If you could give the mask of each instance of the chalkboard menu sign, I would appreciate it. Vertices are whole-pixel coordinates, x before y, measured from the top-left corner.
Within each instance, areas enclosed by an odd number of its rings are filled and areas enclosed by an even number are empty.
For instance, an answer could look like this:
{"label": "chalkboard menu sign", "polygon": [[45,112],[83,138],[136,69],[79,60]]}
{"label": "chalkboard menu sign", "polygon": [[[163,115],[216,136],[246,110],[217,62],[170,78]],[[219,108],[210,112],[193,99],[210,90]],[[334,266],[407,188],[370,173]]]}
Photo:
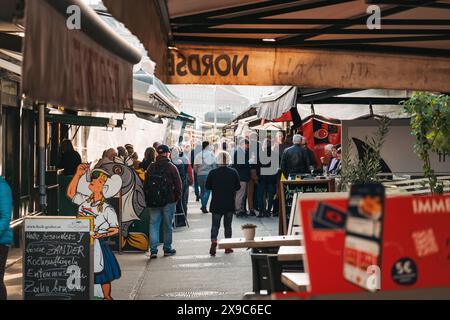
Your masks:
{"label": "chalkboard menu sign", "polygon": [[25,219],[24,232],[23,284],[23,294],[25,300],[91,300],[93,289],[93,248],[90,233],[93,228],[93,220],[84,218],[58,217],[35,217]]}
{"label": "chalkboard menu sign", "polygon": [[280,207],[280,234],[285,235],[287,232],[287,225],[289,225],[289,220],[292,206],[292,202],[295,194],[300,193],[314,193],[335,192],[335,183],[334,179],[306,179],[297,181],[295,180],[287,180],[281,181],[282,191],[281,196]]}

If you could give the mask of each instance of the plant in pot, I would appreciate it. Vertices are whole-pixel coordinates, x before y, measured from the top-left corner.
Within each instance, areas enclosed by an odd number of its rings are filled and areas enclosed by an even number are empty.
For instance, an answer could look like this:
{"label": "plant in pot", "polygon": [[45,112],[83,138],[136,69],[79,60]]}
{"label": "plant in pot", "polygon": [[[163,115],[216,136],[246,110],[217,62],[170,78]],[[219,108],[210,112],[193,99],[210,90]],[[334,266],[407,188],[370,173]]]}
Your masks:
{"label": "plant in pot", "polygon": [[257,226],[253,224],[245,224],[241,226],[242,230],[243,230],[244,236],[246,240],[254,240]]}
{"label": "plant in pot", "polygon": [[351,157],[352,149],[352,142],[349,140],[346,154],[344,155],[341,173],[341,179],[338,187],[341,191],[345,191],[353,184],[375,183],[379,182],[378,174],[382,172],[381,157],[381,150],[389,131],[390,120],[386,117],[381,117],[377,119],[379,123],[376,133],[371,137],[365,136],[362,153],[358,159],[354,159]]}
{"label": "plant in pot", "polygon": [[428,179],[430,190],[432,194],[442,194],[444,191],[443,183],[439,182],[431,165],[430,158],[430,152],[434,152],[440,154],[446,154],[450,155],[450,96],[430,93],[426,92],[415,92],[410,99],[402,102],[404,106],[404,110],[411,118],[411,134],[415,136],[416,140],[414,147],[415,152],[423,163],[422,167],[424,176]]}

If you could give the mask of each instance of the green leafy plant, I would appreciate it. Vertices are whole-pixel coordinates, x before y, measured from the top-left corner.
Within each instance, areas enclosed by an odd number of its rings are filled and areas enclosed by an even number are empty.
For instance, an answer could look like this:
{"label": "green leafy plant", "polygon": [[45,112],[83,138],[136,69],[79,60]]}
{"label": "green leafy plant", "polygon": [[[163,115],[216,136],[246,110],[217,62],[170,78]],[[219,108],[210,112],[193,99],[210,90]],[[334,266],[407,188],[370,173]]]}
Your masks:
{"label": "green leafy plant", "polygon": [[415,152],[423,163],[423,170],[424,176],[429,180],[430,191],[434,194],[443,194],[443,184],[439,182],[431,165],[430,158],[430,152],[446,154],[450,154],[450,97],[447,95],[442,95],[425,92],[415,92],[410,99],[403,102],[404,110],[411,118],[411,134],[415,136],[416,140],[414,147]]}
{"label": "green leafy plant", "polygon": [[381,172],[381,150],[389,130],[390,120],[386,117],[382,117],[378,119],[379,123],[377,131],[374,135],[370,137],[366,136],[364,139],[365,145],[364,143],[362,155],[359,159],[354,159],[350,156],[352,152],[352,143],[350,139],[348,142],[348,148],[343,160],[344,165],[342,168],[341,174],[340,189],[345,190],[349,184],[358,184],[378,182],[379,180],[378,174]]}

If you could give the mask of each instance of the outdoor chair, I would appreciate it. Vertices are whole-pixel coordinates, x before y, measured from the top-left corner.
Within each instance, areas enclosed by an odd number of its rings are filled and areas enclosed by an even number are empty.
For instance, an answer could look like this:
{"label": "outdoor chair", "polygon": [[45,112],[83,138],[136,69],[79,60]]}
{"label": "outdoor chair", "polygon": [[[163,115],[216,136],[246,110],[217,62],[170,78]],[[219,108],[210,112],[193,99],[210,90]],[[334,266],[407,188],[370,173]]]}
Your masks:
{"label": "outdoor chair", "polygon": [[267,254],[251,253],[252,268],[253,288],[253,292],[256,294],[260,294],[260,291],[265,290],[270,294],[270,275],[268,266],[267,261]]}
{"label": "outdoor chair", "polygon": [[304,272],[304,268],[303,261],[278,261],[278,254],[268,254],[267,257],[267,262],[269,271],[270,293],[288,291],[293,291],[286,287],[281,281],[281,274],[284,272]]}

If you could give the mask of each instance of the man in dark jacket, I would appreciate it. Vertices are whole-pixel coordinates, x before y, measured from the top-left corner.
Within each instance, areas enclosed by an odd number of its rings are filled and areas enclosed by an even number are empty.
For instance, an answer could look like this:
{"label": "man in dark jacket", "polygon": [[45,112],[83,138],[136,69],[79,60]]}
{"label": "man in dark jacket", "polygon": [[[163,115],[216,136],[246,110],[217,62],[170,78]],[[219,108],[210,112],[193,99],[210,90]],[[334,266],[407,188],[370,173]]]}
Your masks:
{"label": "man in dark jacket", "polygon": [[303,137],[297,134],[293,136],[293,146],[286,149],[282,155],[281,164],[281,170],[287,180],[290,174],[305,174],[309,172],[309,162],[307,154],[305,150],[301,145]]}
{"label": "man in dark jacket", "polygon": [[[212,191],[212,198],[210,206],[210,211],[212,214],[211,241],[210,254],[215,257],[217,244],[217,237],[219,232],[222,215],[224,218],[225,238],[231,238],[232,234],[232,220],[235,209],[235,197],[236,193],[241,187],[239,176],[235,169],[228,167],[230,163],[230,156],[227,152],[223,151],[217,155],[218,168],[212,170],[207,177],[206,186],[207,189]],[[225,253],[230,253],[234,251],[231,249],[225,249]]]}
{"label": "man in dark jacket", "polygon": [[75,174],[77,168],[81,163],[81,158],[80,154],[74,150],[71,140],[66,139],[61,142],[61,157],[59,162],[57,166],[58,169],[64,169],[63,175],[67,176],[71,176]]}
{"label": "man in dark jacket", "polygon": [[251,166],[249,162],[250,155],[249,152],[249,140],[241,140],[234,154],[233,166],[239,174],[241,187],[238,191],[236,195],[236,201],[235,206],[237,216],[248,216],[244,209],[244,202],[247,191],[247,185],[250,179],[251,173]]}
{"label": "man in dark jacket", "polygon": [[176,254],[176,250],[172,248],[172,243],[173,221],[176,208],[176,203],[180,200],[182,193],[182,182],[178,171],[175,165],[169,160],[170,151],[169,147],[165,145],[160,145],[157,149],[158,157],[157,155],[156,161],[149,166],[146,173],[146,180],[144,186],[145,190],[150,187],[147,185],[148,177],[151,175],[160,173],[164,174],[168,184],[172,186],[173,192],[169,194],[168,203],[164,207],[154,208],[149,208],[150,212],[150,259],[157,258],[158,247],[160,237],[159,233],[160,231],[161,219],[163,224],[164,238],[164,244],[163,248],[164,252],[164,256],[171,256]]}
{"label": "man in dark jacket", "polygon": [[309,166],[313,166],[314,167],[314,171],[317,167],[317,163],[314,152],[308,147],[308,141],[304,136],[302,143],[303,147],[305,150],[307,154],[309,163]]}

